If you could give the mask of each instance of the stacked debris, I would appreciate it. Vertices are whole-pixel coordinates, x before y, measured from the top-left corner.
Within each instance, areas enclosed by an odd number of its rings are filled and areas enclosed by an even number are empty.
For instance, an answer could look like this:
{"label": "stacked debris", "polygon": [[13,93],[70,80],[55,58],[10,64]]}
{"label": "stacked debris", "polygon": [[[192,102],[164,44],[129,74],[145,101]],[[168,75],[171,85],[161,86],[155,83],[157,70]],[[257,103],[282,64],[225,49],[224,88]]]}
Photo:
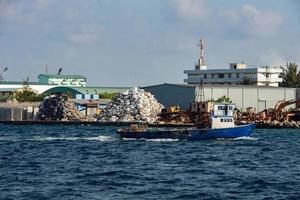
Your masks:
{"label": "stacked debris", "polygon": [[298,128],[299,130],[300,126],[300,121],[286,121],[288,120],[283,121],[279,121],[275,120],[271,121],[272,120],[267,120],[265,121],[256,121],[256,127],[261,128]]}
{"label": "stacked debris", "polygon": [[178,106],[173,106],[162,109],[162,110],[160,114],[160,119],[159,117],[158,121],[160,124],[166,123],[171,124],[179,124],[188,123],[192,123],[192,120],[189,112],[183,110]]}
{"label": "stacked debris", "polygon": [[154,97],[151,93],[147,92],[142,89],[134,88],[118,94],[117,94],[113,101],[108,104],[101,114],[97,117],[99,121],[120,122],[145,122],[152,123],[156,121],[158,115],[163,107]]}
{"label": "stacked debris", "polygon": [[76,108],[73,102],[69,100],[69,96],[62,94],[58,94],[60,95],[53,95],[45,97],[43,101],[41,103],[39,109],[39,113],[38,118],[41,120],[51,120],[70,121],[78,121],[84,119],[84,118],[81,114]]}

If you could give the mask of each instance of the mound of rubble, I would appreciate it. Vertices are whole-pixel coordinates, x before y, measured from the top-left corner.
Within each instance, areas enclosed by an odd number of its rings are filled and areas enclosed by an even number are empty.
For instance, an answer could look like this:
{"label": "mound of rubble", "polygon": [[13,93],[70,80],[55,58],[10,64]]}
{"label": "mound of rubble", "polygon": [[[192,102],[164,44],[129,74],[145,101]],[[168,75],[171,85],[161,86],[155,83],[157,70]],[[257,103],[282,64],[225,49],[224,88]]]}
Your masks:
{"label": "mound of rubble", "polygon": [[118,94],[117,95],[112,102],[110,102],[100,115],[97,117],[99,121],[118,122],[145,122],[152,123],[156,121],[158,117],[157,117],[163,107],[154,97],[151,93],[147,92],[142,89],[134,88]]}
{"label": "mound of rubble", "polygon": [[44,99],[41,103],[39,109],[39,113],[38,118],[41,120],[50,120],[71,121],[76,121],[83,120],[84,118],[81,113],[77,110],[75,105],[74,102],[70,101],[69,97],[66,95],[52,95],[44,98]]}

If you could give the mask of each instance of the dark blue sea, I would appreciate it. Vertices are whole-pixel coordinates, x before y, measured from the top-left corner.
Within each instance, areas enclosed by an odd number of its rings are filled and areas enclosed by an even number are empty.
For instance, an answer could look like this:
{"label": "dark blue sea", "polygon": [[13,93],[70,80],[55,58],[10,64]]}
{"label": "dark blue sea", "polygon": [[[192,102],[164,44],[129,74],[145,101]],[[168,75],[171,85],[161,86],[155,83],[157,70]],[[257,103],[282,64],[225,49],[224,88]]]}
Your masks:
{"label": "dark blue sea", "polygon": [[233,140],[210,140],[197,142],[173,140],[122,140],[114,133],[117,127],[107,126],[46,126],[30,125],[26,126],[6,125],[0,125],[0,199],[56,199],[61,200],[68,199],[73,200],[92,199],[252,199],[300,199],[300,130],[286,129],[257,129],[251,137],[240,138]]}

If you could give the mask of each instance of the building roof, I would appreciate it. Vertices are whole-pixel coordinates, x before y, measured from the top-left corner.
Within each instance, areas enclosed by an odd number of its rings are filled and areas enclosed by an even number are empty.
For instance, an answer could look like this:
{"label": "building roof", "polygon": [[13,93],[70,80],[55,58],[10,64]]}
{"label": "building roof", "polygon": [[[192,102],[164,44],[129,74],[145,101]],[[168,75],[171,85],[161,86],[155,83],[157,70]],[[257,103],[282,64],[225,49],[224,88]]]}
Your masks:
{"label": "building roof", "polygon": [[[24,82],[20,81],[2,81],[1,83],[0,81],[0,85],[18,85],[23,86],[24,84]],[[52,84],[42,83],[36,82],[29,82],[26,84],[31,85],[54,85]]]}
{"label": "building roof", "polygon": [[107,92],[110,93],[115,93],[122,92],[130,88],[126,87],[78,87],[60,86],[56,86],[58,87],[54,87],[44,92],[44,93],[48,94],[59,93],[71,93],[74,98],[76,94],[99,94]]}
{"label": "building roof", "polygon": [[83,94],[92,94],[99,93],[110,92],[114,93],[115,92],[119,92],[124,91],[130,89],[129,87],[101,87],[91,86],[88,86],[84,87],[72,87],[70,88],[74,89]]}
{"label": "building roof", "polygon": [[0,92],[13,92],[19,89],[22,89],[20,88],[0,88]]}
{"label": "building roof", "polygon": [[113,100],[109,99],[91,99],[93,100],[87,99],[72,99],[72,100],[74,103],[82,105],[87,104],[93,103],[100,104],[107,104]]}
{"label": "building roof", "polygon": [[38,79],[40,76],[44,76],[48,78],[55,78],[70,79],[85,79],[87,78],[81,75],[63,75],[47,74],[40,74],[39,76],[38,74]]}

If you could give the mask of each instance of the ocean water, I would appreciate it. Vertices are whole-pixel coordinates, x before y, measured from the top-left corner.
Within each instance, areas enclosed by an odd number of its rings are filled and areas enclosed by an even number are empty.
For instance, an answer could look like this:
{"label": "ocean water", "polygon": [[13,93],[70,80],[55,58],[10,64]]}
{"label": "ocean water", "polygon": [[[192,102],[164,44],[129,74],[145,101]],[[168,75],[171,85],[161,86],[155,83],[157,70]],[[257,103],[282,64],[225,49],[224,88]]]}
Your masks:
{"label": "ocean water", "polygon": [[230,140],[185,141],[181,140],[121,140],[115,133],[117,127],[109,126],[46,126],[30,125],[26,126],[6,125],[0,125],[0,199],[76,199],[196,199],[300,199],[300,130],[284,129],[257,129],[252,136]]}

